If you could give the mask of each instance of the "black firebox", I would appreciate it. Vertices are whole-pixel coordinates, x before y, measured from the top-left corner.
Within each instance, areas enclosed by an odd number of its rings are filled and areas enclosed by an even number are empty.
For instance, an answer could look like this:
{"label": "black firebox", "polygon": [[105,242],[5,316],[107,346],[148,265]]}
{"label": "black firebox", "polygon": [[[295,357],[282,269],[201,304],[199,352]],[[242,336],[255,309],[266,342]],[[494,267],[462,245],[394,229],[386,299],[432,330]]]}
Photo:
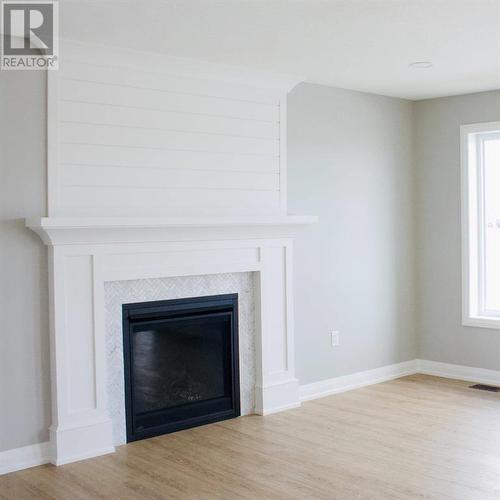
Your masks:
{"label": "black firebox", "polygon": [[213,296],[127,304],[123,305],[124,363],[127,442],[133,441],[225,419],[240,416],[238,341],[238,294]]}

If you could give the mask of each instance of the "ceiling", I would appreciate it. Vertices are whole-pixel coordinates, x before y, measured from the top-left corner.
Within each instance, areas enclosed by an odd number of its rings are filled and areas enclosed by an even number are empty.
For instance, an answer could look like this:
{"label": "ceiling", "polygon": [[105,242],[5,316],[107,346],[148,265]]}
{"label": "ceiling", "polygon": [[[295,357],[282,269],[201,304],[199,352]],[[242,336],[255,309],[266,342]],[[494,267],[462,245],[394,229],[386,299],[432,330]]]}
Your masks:
{"label": "ceiling", "polygon": [[[127,1],[60,0],[60,29],[62,37],[155,52],[301,76],[306,81],[415,100],[496,89],[500,89],[500,0],[235,0]],[[426,69],[416,69],[409,66],[414,61],[431,61],[434,67]]]}

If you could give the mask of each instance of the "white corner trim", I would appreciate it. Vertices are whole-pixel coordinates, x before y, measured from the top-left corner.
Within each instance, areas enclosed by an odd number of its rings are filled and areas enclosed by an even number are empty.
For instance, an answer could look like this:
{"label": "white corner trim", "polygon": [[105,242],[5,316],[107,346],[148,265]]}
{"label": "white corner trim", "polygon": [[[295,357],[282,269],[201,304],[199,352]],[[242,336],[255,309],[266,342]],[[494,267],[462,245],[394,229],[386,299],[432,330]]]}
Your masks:
{"label": "white corner trim", "polygon": [[41,443],[13,449],[0,452],[0,475],[20,470],[45,464],[50,462],[50,452],[51,446],[49,441]]}
{"label": "white corner trim", "polygon": [[479,368],[467,366],[419,359],[417,361],[417,372],[419,373],[457,380],[461,380],[487,384],[500,385],[500,370],[495,370]]}
{"label": "white corner trim", "polygon": [[396,364],[389,365],[374,369],[337,377],[321,381],[299,386],[299,393],[300,401],[307,401],[371,385],[417,373],[417,360],[410,360]]}

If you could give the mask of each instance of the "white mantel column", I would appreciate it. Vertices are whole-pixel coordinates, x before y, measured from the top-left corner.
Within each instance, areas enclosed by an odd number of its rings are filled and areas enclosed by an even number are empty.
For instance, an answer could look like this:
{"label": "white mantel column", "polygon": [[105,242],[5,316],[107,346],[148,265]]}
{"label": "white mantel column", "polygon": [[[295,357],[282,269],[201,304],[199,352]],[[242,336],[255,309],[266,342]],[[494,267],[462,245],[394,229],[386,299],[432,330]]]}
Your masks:
{"label": "white mantel column", "polygon": [[51,328],[52,412],[53,420],[50,430],[53,456],[51,461],[58,465],[114,451],[112,423],[107,412],[105,354],[102,305],[103,299],[103,285],[96,276],[98,272],[97,259],[92,253],[86,253],[83,249],[75,253],[73,247],[63,246],[50,246]]}
{"label": "white mantel column", "polygon": [[256,410],[258,414],[264,415],[300,406],[298,381],[295,377],[294,366],[293,315],[292,252],[292,242],[290,238],[284,246],[267,246],[260,249],[261,255],[261,270],[257,277],[259,283],[256,289],[261,293],[257,302],[261,313],[256,315],[260,326],[257,330],[260,334],[257,343],[257,349],[261,349],[256,359],[261,362],[261,368],[257,370],[256,393]]}

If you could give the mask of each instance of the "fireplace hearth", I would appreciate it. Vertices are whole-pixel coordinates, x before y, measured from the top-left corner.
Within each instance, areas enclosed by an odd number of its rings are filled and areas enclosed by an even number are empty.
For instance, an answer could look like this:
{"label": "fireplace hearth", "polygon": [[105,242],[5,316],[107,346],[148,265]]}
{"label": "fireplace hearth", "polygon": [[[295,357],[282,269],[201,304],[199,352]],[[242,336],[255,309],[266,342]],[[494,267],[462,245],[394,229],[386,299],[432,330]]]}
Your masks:
{"label": "fireplace hearth", "polygon": [[203,297],[136,303],[123,305],[124,366],[127,442],[133,441],[234,417],[240,415],[238,340],[238,294]]}

